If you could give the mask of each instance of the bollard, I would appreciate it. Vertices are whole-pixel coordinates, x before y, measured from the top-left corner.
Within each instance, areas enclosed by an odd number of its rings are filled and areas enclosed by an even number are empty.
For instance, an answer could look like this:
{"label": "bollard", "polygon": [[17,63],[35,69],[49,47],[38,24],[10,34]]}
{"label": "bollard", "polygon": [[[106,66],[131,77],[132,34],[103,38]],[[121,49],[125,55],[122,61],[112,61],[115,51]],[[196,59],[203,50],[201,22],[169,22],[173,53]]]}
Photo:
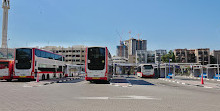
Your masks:
{"label": "bollard", "polygon": [[39,82],[39,74],[37,74],[37,77],[36,82]]}
{"label": "bollard", "polygon": [[201,80],[201,84],[204,84],[203,78],[203,74],[202,73]]}

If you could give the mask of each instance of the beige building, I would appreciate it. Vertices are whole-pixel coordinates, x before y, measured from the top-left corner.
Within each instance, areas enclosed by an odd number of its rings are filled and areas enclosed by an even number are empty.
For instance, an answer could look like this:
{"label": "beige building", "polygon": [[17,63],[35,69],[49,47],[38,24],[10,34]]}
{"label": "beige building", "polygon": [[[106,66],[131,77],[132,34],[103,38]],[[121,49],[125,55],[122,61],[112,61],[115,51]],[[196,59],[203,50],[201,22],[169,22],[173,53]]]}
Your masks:
{"label": "beige building", "polygon": [[175,49],[174,52],[175,57],[176,61],[176,62],[181,63],[187,63],[187,49]]}
{"label": "beige building", "polygon": [[175,48],[174,53],[176,61],[176,62],[183,63],[200,63],[202,65],[210,64],[210,49],[208,48],[203,48],[199,49],[176,49]]}
{"label": "beige building", "polygon": [[212,53],[212,57],[213,55],[215,59],[214,63],[219,64],[220,62],[220,50],[213,50]]}
{"label": "beige building", "polygon": [[42,49],[54,52],[55,53],[63,55],[65,58],[65,62],[68,64],[72,64],[81,65],[85,64],[85,54],[86,46],[80,45],[78,46],[74,46],[65,48],[60,46],[59,47],[55,46],[47,46],[40,48]]}
{"label": "beige building", "polygon": [[128,55],[136,55],[136,51],[139,50],[147,50],[147,40],[138,39],[130,38],[129,40],[125,40],[124,43],[124,45],[128,47]]}
{"label": "beige building", "polygon": [[136,63],[136,55],[129,55],[128,58],[128,63]]}
{"label": "beige building", "polygon": [[204,65],[210,64],[210,49],[209,48],[205,48],[203,49],[202,47],[201,49],[197,49],[195,50],[195,54],[197,62],[198,63],[202,63],[200,64]]}
{"label": "beige building", "polygon": [[191,49],[187,50],[187,54],[186,52],[187,56],[187,63],[196,63],[197,61],[196,60],[195,49]]}

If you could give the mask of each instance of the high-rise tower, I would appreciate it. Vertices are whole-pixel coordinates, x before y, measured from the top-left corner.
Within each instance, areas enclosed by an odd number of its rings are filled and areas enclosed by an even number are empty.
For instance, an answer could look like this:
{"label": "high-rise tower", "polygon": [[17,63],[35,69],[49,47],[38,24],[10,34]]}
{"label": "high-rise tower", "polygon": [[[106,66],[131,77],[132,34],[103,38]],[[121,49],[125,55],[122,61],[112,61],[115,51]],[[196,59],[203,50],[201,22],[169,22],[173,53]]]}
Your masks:
{"label": "high-rise tower", "polygon": [[2,30],[2,43],[1,48],[7,48],[7,37],[8,23],[8,11],[10,8],[10,3],[9,5],[10,0],[2,0],[3,15],[3,19]]}

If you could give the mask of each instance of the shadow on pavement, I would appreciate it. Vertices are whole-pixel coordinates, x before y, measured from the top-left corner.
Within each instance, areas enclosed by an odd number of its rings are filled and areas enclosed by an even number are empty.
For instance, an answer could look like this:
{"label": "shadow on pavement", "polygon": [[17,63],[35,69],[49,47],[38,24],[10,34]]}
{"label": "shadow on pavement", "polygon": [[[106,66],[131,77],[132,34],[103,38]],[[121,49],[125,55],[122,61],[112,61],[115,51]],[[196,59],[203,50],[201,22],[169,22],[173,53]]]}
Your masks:
{"label": "shadow on pavement", "polygon": [[125,79],[113,79],[109,82],[114,83],[130,83]]}
{"label": "shadow on pavement", "polygon": [[109,84],[109,82],[107,81],[90,81],[90,84]]}
{"label": "shadow on pavement", "polygon": [[60,82],[63,83],[77,83],[85,80],[83,79],[75,79],[75,80]]}
{"label": "shadow on pavement", "polygon": [[136,78],[134,77],[125,77],[128,78]]}
{"label": "shadow on pavement", "polygon": [[151,83],[143,80],[129,80],[129,82],[133,85],[155,85]]}

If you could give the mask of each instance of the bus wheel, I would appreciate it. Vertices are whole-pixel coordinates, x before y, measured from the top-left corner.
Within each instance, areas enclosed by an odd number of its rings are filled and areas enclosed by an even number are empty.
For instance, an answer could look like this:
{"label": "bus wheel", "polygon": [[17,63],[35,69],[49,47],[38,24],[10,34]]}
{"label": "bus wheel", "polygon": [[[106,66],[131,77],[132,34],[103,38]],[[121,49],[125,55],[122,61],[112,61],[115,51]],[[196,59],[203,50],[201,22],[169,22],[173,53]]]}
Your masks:
{"label": "bus wheel", "polygon": [[11,79],[7,79],[7,82],[11,82],[13,80]]}
{"label": "bus wheel", "polygon": [[47,80],[51,79],[50,78],[49,74],[47,74]]}

